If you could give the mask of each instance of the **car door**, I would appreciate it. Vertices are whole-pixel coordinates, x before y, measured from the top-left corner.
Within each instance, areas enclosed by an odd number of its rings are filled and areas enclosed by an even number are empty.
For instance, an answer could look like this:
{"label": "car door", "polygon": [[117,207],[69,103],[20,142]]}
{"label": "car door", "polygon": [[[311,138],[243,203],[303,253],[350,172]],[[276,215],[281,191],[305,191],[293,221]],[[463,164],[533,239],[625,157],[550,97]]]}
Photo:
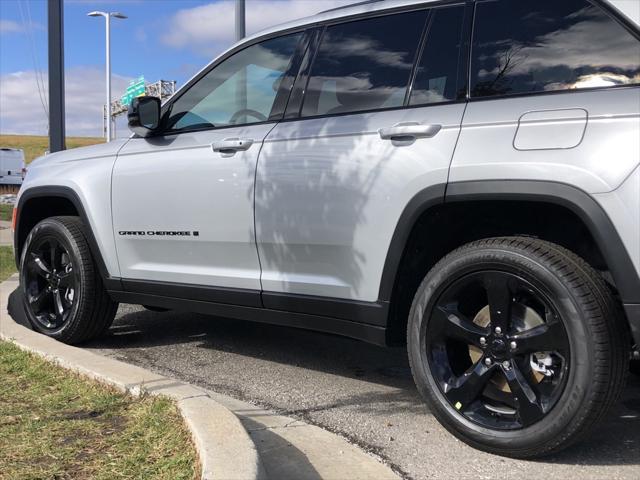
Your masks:
{"label": "car door", "polygon": [[[289,90],[281,85],[303,34],[296,33],[256,43],[232,54],[203,74],[163,109],[163,133],[150,138],[132,138],[120,151],[113,171],[112,190],[113,220],[118,259],[125,288],[132,289],[155,282],[157,289],[163,284],[186,284],[251,290],[256,292],[249,302],[255,303],[260,291],[260,267],[255,243],[254,224],[254,187],[256,163],[264,139],[282,113],[280,95],[287,95]],[[207,299],[216,300],[208,292]]]}
{"label": "car door", "polygon": [[[350,300],[373,302],[378,300],[383,267],[395,228],[404,208],[417,193],[431,187],[437,196],[442,197],[465,106],[458,76],[465,6],[461,4],[431,10],[419,9],[327,25],[321,36],[315,56],[308,54],[290,100],[285,118],[267,137],[259,160],[256,184],[256,231],[262,269],[263,302],[266,307],[305,311],[311,306],[320,313],[323,301]],[[296,92],[303,90],[304,98],[299,100]],[[325,313],[335,315],[330,307]]]}

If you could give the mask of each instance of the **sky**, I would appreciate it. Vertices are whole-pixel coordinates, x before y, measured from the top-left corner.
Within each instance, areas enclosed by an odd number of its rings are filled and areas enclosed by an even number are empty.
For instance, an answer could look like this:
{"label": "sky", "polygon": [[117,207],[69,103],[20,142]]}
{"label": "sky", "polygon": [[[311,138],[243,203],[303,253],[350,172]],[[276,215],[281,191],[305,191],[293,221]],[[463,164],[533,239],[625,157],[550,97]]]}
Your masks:
{"label": "sky", "polygon": [[[64,17],[66,114],[66,130],[68,136],[102,136],[102,111],[105,94],[105,20],[101,17],[87,17],[89,11],[118,11],[128,16],[125,20],[111,19],[112,99],[119,98],[132,79],[143,76],[148,83],[160,80],[176,80],[179,87],[198,71],[234,43],[234,0],[114,0],[108,1],[64,0]],[[0,0],[0,133],[47,135],[47,87],[47,0]],[[358,0],[246,0],[247,35],[271,26]],[[128,136],[124,116],[120,116],[116,130],[118,136]]]}

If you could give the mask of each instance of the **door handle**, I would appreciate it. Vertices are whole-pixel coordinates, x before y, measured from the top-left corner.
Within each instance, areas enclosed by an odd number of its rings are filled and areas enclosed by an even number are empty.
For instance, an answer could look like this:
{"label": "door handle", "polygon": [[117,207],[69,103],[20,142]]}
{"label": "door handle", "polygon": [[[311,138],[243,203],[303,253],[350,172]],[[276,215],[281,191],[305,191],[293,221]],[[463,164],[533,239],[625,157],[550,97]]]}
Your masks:
{"label": "door handle", "polygon": [[437,124],[421,124],[417,122],[406,122],[402,123],[399,123],[390,127],[382,128],[378,130],[381,139],[400,141],[414,140],[418,138],[430,138],[436,135],[441,129],[443,125]]}
{"label": "door handle", "polygon": [[249,149],[255,141],[253,139],[245,138],[228,138],[220,141],[212,142],[212,148],[214,152],[219,152],[225,154],[232,154],[238,151],[245,151]]}

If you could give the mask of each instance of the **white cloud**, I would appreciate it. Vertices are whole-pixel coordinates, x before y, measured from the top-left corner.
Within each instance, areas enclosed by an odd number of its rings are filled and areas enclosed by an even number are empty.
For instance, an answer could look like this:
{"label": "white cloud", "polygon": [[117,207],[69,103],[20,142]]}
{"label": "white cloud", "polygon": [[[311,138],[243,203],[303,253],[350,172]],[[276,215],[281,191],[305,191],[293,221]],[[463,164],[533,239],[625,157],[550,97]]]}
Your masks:
{"label": "white cloud", "polygon": [[22,26],[16,22],[10,20],[0,19],[0,34],[22,32],[23,30]]}
{"label": "white cloud", "polygon": [[[166,45],[176,48],[189,48],[198,53],[209,56],[219,53],[224,45],[228,45],[234,41],[235,30],[234,16],[235,2],[228,0],[181,10],[171,17],[166,34],[162,35],[162,42]],[[313,15],[319,12],[354,2],[354,0],[246,0],[246,29],[248,35],[269,27],[295,19]]]}
{"label": "white cloud", "polygon": [[[102,136],[102,112],[105,90],[104,69],[92,67],[72,67],[65,72],[65,86],[66,134],[72,136]],[[39,95],[34,70],[0,75],[0,132],[6,133],[46,135],[48,122]],[[112,75],[112,94],[114,98],[124,91],[131,79],[118,75]],[[44,71],[45,87],[44,95],[48,96],[46,81],[47,75]],[[127,134],[121,127],[119,135]]]}

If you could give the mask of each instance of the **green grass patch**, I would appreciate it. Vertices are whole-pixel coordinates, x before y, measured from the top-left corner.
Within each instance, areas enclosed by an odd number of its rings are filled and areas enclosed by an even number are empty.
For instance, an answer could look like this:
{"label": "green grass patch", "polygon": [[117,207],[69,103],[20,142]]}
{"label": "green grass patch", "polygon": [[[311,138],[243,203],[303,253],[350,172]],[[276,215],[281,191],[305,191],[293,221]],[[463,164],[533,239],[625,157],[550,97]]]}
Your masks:
{"label": "green grass patch", "polygon": [[[23,135],[0,135],[0,147],[6,147],[23,149],[25,154],[25,160],[27,164],[36,158],[44,154],[49,149],[47,136]],[[104,139],[100,137],[66,137],[66,147],[68,149],[97,144],[104,143]]]}
{"label": "green grass patch", "polygon": [[0,220],[11,221],[12,217],[13,205],[0,204]]}
{"label": "green grass patch", "polygon": [[[5,280],[14,273],[16,272],[16,268],[15,264],[13,251],[12,247],[8,246],[0,246],[0,282]],[[0,411],[1,413],[2,403],[0,398]]]}
{"label": "green grass patch", "polygon": [[5,479],[90,479],[104,480],[125,479],[160,479],[173,480],[198,478],[199,474],[196,453],[187,430],[172,400],[160,397],[135,398],[93,381],[82,378],[34,355],[22,351],[9,342],[0,342],[0,478]]}

